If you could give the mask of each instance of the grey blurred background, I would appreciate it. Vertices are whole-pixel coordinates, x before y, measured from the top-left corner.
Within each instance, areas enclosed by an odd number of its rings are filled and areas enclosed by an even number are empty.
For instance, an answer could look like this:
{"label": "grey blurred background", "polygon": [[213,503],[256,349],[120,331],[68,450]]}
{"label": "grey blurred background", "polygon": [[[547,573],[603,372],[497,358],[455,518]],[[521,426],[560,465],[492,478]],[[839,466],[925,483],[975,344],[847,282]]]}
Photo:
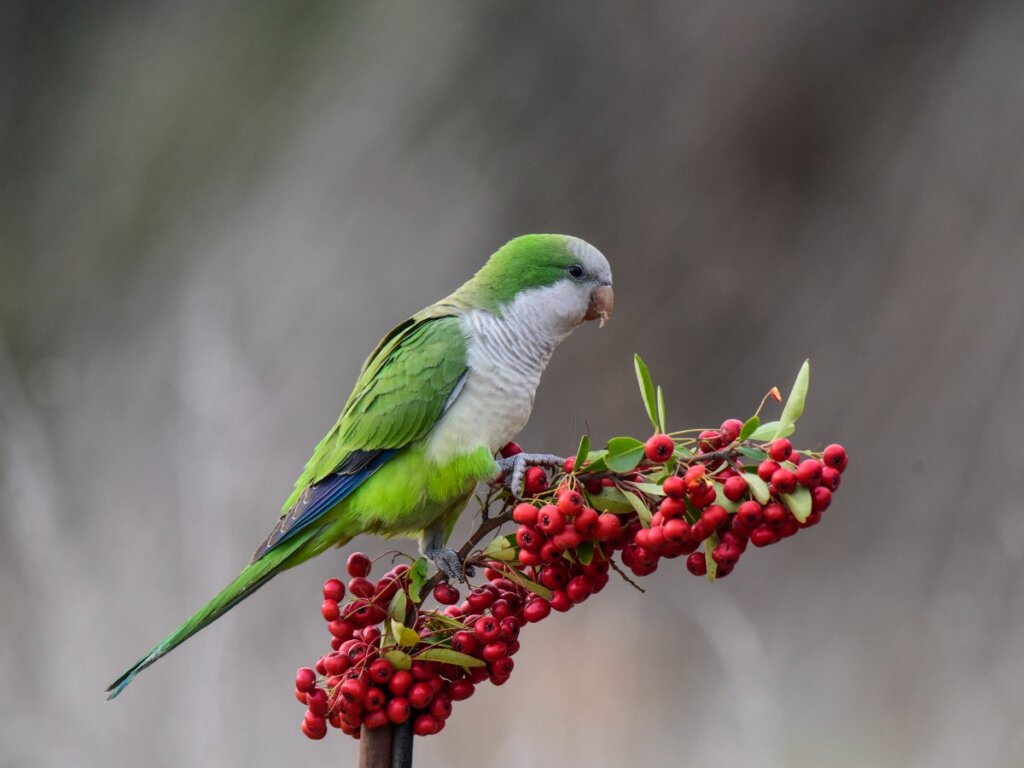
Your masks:
{"label": "grey blurred background", "polygon": [[[853,459],[824,525],[745,560],[729,579],[712,586],[665,562],[642,596],[615,580],[599,600],[527,631],[512,681],[458,706],[444,734],[417,742],[418,765],[1018,766],[1024,764],[1024,516],[1020,499],[1024,323],[1024,4],[933,2],[394,3],[4,2],[0,19],[0,766],[353,765],[358,745],[337,735],[315,744],[301,736],[291,676],[326,648],[317,592],[353,547],[285,575],[141,677],[116,703],[105,703],[101,690],[116,674],[232,578],[270,527],[299,469],[340,408],[364,356],[395,322],[449,292],[510,236],[531,231],[574,232],[601,247],[616,269],[617,313],[607,329],[583,328],[556,354],[521,442],[534,449],[570,452],[587,424],[595,439],[646,432],[629,358],[639,351],[667,391],[674,426],[706,426],[749,414],[770,385],[788,387],[802,359],[813,359],[812,386],[797,445],[844,441]],[[360,539],[353,545],[376,554],[389,545]]]}

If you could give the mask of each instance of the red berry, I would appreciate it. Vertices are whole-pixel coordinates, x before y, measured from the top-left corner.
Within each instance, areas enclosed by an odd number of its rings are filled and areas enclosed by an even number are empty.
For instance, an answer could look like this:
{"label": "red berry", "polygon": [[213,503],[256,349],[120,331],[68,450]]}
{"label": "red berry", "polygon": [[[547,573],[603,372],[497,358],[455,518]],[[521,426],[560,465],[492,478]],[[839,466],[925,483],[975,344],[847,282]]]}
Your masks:
{"label": "red berry", "polygon": [[295,685],[296,690],[308,693],[316,688],[316,672],[312,669],[307,667],[303,667],[296,672]]}
{"label": "red berry", "polygon": [[318,740],[324,738],[327,732],[326,722],[322,717],[319,721],[323,722],[323,728],[318,730],[311,726],[310,725],[308,720],[304,719],[301,725],[302,732],[309,738],[313,740]]}
{"label": "red berry", "polygon": [[824,449],[823,456],[823,460],[824,464],[841,472],[846,468],[848,461],[846,450],[842,445],[836,444],[831,444]]}
{"label": "red berry", "polygon": [[428,706],[435,693],[433,688],[428,682],[417,682],[412,685],[407,694],[407,699],[412,707],[418,709],[423,709]]}
{"label": "red berry", "polygon": [[369,669],[369,677],[375,684],[384,685],[388,683],[394,673],[393,665],[386,659],[382,658],[378,658],[371,663]]}
{"label": "red berry", "polygon": [[811,490],[812,508],[812,512],[819,514],[824,511],[830,506],[832,498],[832,494],[830,490],[822,486],[819,486]]}
{"label": "red berry", "polygon": [[558,495],[558,508],[564,515],[572,517],[580,514],[584,509],[584,500],[581,494],[577,491],[565,489]]}
{"label": "red berry", "polygon": [[788,511],[785,507],[778,503],[771,503],[763,508],[763,515],[764,523],[771,528],[777,530],[783,526],[788,515]]}
{"label": "red berry", "polygon": [[769,482],[774,472],[778,470],[781,466],[777,462],[771,459],[766,459],[760,463],[757,469],[757,474],[764,482]]}
{"label": "red berry", "polygon": [[348,590],[353,596],[369,599],[373,597],[376,591],[375,584],[365,577],[358,576],[350,579],[348,585]]}
{"label": "red berry", "polygon": [[687,568],[691,574],[698,576],[702,576],[706,574],[706,558],[703,552],[694,552],[687,557],[686,564]]}
{"label": "red berry", "polygon": [[543,537],[537,529],[531,526],[521,525],[516,532],[516,541],[522,549],[533,552],[538,552],[545,541]]}
{"label": "red berry", "polygon": [[596,510],[586,507],[576,514],[573,523],[576,530],[586,539],[594,538],[596,536],[599,524],[599,515]]}
{"label": "red berry", "polygon": [[528,497],[538,496],[547,490],[548,486],[546,474],[543,468],[538,466],[531,466],[525,471],[524,495]]}
{"label": "red berry", "polygon": [[723,444],[721,434],[716,430],[703,430],[698,437],[700,450],[703,452],[712,452],[721,448]]}
{"label": "red berry", "polygon": [[505,656],[489,664],[489,669],[493,675],[497,675],[503,678],[507,678],[512,673],[514,666],[514,661],[510,657]]}
{"label": "red berry", "polygon": [[554,564],[544,567],[539,575],[538,580],[542,585],[550,589],[560,589],[566,586],[570,578],[568,568],[563,564]]}
{"label": "red berry", "polygon": [[433,595],[436,601],[443,605],[452,605],[458,602],[460,598],[459,590],[445,582],[440,582],[435,587],[433,591]]}
{"label": "red berry", "polygon": [[773,529],[763,523],[753,530],[748,540],[758,547],[764,547],[775,543],[780,539]]}
{"label": "red berry", "polygon": [[473,655],[479,647],[479,642],[473,632],[463,630],[455,633],[452,637],[452,646],[455,651],[469,655]]}
{"label": "red berry", "polygon": [[615,538],[621,534],[621,522],[617,514],[605,512],[599,515],[596,533],[596,538],[602,542],[608,541]]}
{"label": "red berry", "polygon": [[379,688],[371,685],[368,689],[363,701],[363,705],[364,709],[371,712],[383,708],[385,701],[385,693]]}
{"label": "red berry", "polygon": [[422,714],[417,716],[413,723],[413,731],[416,736],[426,736],[431,735],[437,732],[439,727],[439,723],[436,718],[428,714]]}
{"label": "red berry", "polygon": [[347,561],[347,571],[351,577],[364,577],[368,576],[372,568],[372,562],[364,553],[356,552],[350,555]]}
{"label": "red berry", "polygon": [[752,528],[757,526],[762,521],[762,507],[756,500],[750,500],[741,504],[737,510],[736,517],[742,520],[744,524]]}
{"label": "red berry", "polygon": [[727,479],[723,486],[723,492],[726,498],[734,502],[738,502],[742,499],[748,488],[747,480],[741,475],[735,475]]}
{"label": "red berry", "polygon": [[552,609],[559,612],[566,612],[571,608],[573,603],[566,592],[563,590],[554,590],[550,602]]}
{"label": "red berry", "polygon": [[663,520],[669,520],[676,518],[683,517],[686,512],[686,506],[684,502],[674,497],[666,497],[659,503],[658,510]]}
{"label": "red berry", "polygon": [[580,575],[573,578],[567,586],[565,591],[572,603],[580,603],[587,599],[593,592],[593,581],[588,577],[584,575]]}
{"label": "red berry", "polygon": [[430,714],[442,721],[450,716],[452,711],[452,706],[451,699],[443,693],[438,693],[431,703],[429,710]]}
{"label": "red berry", "polygon": [[654,463],[663,463],[672,457],[675,447],[672,438],[664,434],[655,434],[645,443],[645,454],[648,460]]}
{"label": "red berry", "polygon": [[493,662],[508,655],[508,649],[505,642],[498,640],[493,642],[486,644],[481,651],[481,657],[488,662]]}
{"label": "red berry", "polygon": [[522,453],[522,449],[516,442],[509,442],[500,449],[500,454],[504,459]]}
{"label": "red berry", "polygon": [[707,468],[702,464],[697,464],[687,469],[682,479],[686,489],[691,491],[696,489],[704,484],[707,472]]}
{"label": "red berry", "polygon": [[534,505],[527,503],[520,503],[513,509],[512,516],[513,520],[521,525],[534,526],[537,520],[538,510]]}
{"label": "red berry", "polygon": [[686,485],[682,477],[676,475],[672,475],[664,480],[662,486],[663,490],[668,497],[678,500],[681,500],[685,495],[686,489]]}
{"label": "red berry", "polygon": [[568,526],[552,537],[551,542],[557,549],[563,552],[573,549],[580,544],[583,538],[579,531],[573,526]]}
{"label": "red berry", "polygon": [[410,671],[404,670],[396,670],[392,675],[388,685],[389,691],[396,696],[404,696],[415,681]]}
{"label": "red berry", "polygon": [[671,545],[684,544],[691,540],[691,536],[690,527],[685,520],[678,518],[674,518],[667,521],[663,526],[664,538]]}
{"label": "red berry", "polygon": [[777,462],[781,463],[789,460],[793,450],[791,442],[785,438],[778,438],[772,441],[768,447],[768,453],[771,458]]}
{"label": "red berry", "polygon": [[417,660],[412,662],[410,670],[414,680],[421,682],[429,681],[434,676],[434,669],[430,663],[421,660]]}
{"label": "red berry", "polygon": [[723,444],[726,445],[733,442],[738,439],[744,423],[738,419],[728,419],[722,423],[719,429]]}
{"label": "red berry", "polygon": [[563,465],[564,472],[567,474],[571,474],[573,472],[575,465],[575,457],[567,457],[564,462]]}
{"label": "red berry", "polygon": [[326,600],[332,600],[339,603],[345,596],[345,588],[343,583],[339,579],[333,578],[325,581],[323,588],[323,595]]}
{"label": "red berry", "polygon": [[473,682],[467,679],[459,679],[451,682],[449,686],[449,694],[452,700],[459,701],[467,699],[474,693],[475,689]]}
{"label": "red berry", "polygon": [[713,505],[708,507],[702,512],[700,520],[710,531],[713,531],[723,524],[728,518],[728,513],[726,509],[718,505]]}
{"label": "red berry", "polygon": [[340,690],[342,697],[349,701],[356,702],[362,702],[366,695],[368,690],[367,684],[362,680],[358,678],[348,678],[341,683]]}
{"label": "red berry", "polygon": [[566,523],[565,516],[560,510],[558,506],[546,504],[538,511],[537,526],[545,535],[552,536],[561,532],[565,527]]}
{"label": "red berry", "polygon": [[717,495],[714,485],[710,484],[701,484],[688,492],[688,497],[691,503],[699,509],[701,509],[713,503]]}
{"label": "red berry", "polygon": [[478,640],[484,643],[488,643],[497,639],[500,634],[500,625],[498,620],[493,616],[483,616],[474,623],[473,630]]}
{"label": "red berry", "polygon": [[411,708],[407,699],[403,697],[396,697],[389,701],[386,709],[388,720],[393,723],[398,724],[404,723],[409,719],[411,712]]}
{"label": "red berry", "polygon": [[812,489],[820,485],[822,476],[822,466],[819,461],[812,459],[806,459],[799,464],[796,473],[797,480],[803,486]]}
{"label": "red berry", "polygon": [[797,476],[791,471],[784,468],[780,468],[773,473],[770,483],[771,492],[776,494],[791,493],[795,491],[797,483]]}
{"label": "red berry", "polygon": [[355,630],[355,626],[350,622],[341,618],[330,621],[328,624],[328,631],[336,638],[343,640],[347,640],[351,638]]}
{"label": "red berry", "polygon": [[496,598],[496,591],[485,587],[478,587],[473,590],[467,598],[467,602],[472,611],[479,613],[492,605]]}
{"label": "red berry", "polygon": [[325,599],[321,606],[321,612],[324,619],[329,622],[336,620],[340,617],[340,611],[338,603],[332,599]]}
{"label": "red berry", "polygon": [[524,617],[527,622],[533,623],[538,622],[544,619],[550,614],[551,608],[551,604],[545,599],[539,597],[535,597],[527,601],[524,607]]}
{"label": "red berry", "polygon": [[821,483],[824,487],[833,492],[837,490],[840,484],[841,476],[840,472],[832,466],[828,465],[823,467]]}
{"label": "red berry", "polygon": [[720,566],[732,567],[735,564],[739,556],[739,552],[735,547],[721,543],[712,550],[712,559]]}

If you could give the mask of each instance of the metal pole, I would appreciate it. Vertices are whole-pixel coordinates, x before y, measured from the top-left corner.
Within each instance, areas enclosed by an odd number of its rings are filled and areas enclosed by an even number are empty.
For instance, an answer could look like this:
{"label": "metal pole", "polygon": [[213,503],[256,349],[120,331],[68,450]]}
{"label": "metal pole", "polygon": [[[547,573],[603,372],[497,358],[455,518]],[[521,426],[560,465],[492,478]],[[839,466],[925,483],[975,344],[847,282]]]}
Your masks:
{"label": "metal pole", "polygon": [[412,719],[394,727],[394,732],[392,742],[391,768],[412,768],[414,736],[412,728]]}
{"label": "metal pole", "polygon": [[390,725],[373,730],[362,728],[360,736],[360,768],[412,768],[414,736],[411,721],[395,726]]}

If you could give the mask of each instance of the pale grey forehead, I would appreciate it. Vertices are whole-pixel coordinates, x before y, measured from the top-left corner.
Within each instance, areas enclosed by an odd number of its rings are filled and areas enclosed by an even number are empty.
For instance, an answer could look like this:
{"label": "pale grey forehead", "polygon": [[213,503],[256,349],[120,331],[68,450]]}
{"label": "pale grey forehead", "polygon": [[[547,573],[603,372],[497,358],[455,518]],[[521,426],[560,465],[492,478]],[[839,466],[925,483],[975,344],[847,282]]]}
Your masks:
{"label": "pale grey forehead", "polygon": [[579,238],[569,236],[567,244],[568,250],[577,258],[588,274],[592,274],[603,282],[611,283],[612,277],[610,265],[602,253],[595,247],[589,243]]}

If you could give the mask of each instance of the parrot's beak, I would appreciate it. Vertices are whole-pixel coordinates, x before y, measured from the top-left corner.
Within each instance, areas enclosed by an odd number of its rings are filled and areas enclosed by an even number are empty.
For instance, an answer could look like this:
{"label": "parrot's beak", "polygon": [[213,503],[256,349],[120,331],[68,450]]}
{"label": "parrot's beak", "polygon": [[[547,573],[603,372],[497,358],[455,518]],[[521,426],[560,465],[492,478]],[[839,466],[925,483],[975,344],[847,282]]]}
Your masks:
{"label": "parrot's beak", "polygon": [[593,290],[588,308],[584,318],[588,320],[600,319],[599,327],[603,327],[610,317],[612,313],[614,304],[614,294],[611,285],[601,285]]}

